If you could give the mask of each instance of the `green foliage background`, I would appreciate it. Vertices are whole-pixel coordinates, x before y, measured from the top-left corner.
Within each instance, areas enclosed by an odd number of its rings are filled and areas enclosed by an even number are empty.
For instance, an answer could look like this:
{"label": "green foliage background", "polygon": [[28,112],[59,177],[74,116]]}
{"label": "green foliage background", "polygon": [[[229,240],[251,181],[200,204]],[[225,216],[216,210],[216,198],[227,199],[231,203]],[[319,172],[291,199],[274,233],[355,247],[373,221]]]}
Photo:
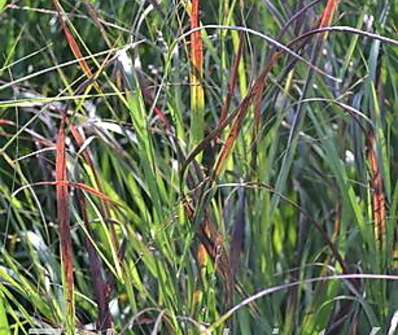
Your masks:
{"label": "green foliage background", "polygon": [[[356,28],[357,34],[345,28],[330,33],[322,45],[315,36],[290,46],[295,53],[317,66],[317,70],[285,53],[271,68],[259,105],[259,124],[255,120],[255,106],[249,106],[231,153],[220,176],[208,183],[232,123],[232,119],[218,137],[214,135],[228,91],[242,31],[244,46],[229,111],[232,116],[275,50],[263,37],[271,37],[284,45],[316,27],[328,1],[238,1],[234,0],[200,1],[201,24],[224,26],[202,29],[205,105],[199,108],[192,102],[190,45],[190,3],[186,1],[60,1],[67,24],[93,73],[97,73],[96,84],[91,86],[67,43],[53,1],[0,1],[0,134],[0,334],[27,334],[30,328],[67,327],[69,334],[74,331],[68,323],[61,264],[55,186],[44,182],[55,181],[55,147],[62,111],[67,111],[66,141],[68,178],[71,182],[85,184],[110,199],[77,187],[70,189],[70,225],[73,249],[75,314],[71,316],[77,331],[101,324],[87,244],[93,246],[102,266],[98,275],[109,285],[107,297],[113,328],[117,334],[221,334],[228,328],[231,334],[271,334],[275,327],[283,334],[317,334],[326,329],[326,334],[368,334],[373,327],[381,327],[381,333],[394,334],[392,318],[398,307],[396,279],[337,279],[308,283],[308,279],[341,274],[396,275],[396,222],[398,207],[397,158],[398,44],[397,39],[398,3],[394,1],[340,1],[332,25]],[[202,263],[197,260],[201,224],[208,217],[223,241],[219,247],[238,264],[232,302],[228,304],[226,279],[218,269],[218,258]],[[372,133],[386,211],[386,229],[380,244],[376,239],[374,225],[374,187],[366,142]],[[210,136],[202,151],[181,175],[183,164],[198,144],[191,136],[197,124],[191,122],[193,112],[202,113],[205,134]],[[258,291],[297,281],[299,286],[281,287],[228,315],[224,313]],[[75,196],[83,191],[89,222],[88,229]],[[84,146],[76,145],[68,125],[74,124],[84,136]],[[143,78],[156,93],[149,101],[139,81]],[[155,105],[164,113],[172,127],[167,131],[155,110]],[[184,209],[185,201],[192,201],[194,215],[190,218]],[[244,243],[239,257],[230,249]],[[308,5],[308,9],[292,22],[288,20]],[[89,151],[92,157],[91,167],[83,155]],[[121,249],[114,247],[113,233]],[[285,35],[277,36],[287,23]],[[294,123],[299,110],[301,119]]]}

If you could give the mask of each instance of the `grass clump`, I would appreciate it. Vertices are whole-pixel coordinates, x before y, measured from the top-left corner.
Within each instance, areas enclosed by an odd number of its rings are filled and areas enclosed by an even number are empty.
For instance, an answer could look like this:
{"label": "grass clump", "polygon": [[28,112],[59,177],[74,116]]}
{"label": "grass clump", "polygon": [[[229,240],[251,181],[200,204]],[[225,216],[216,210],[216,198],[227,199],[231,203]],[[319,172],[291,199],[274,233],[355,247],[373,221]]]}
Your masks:
{"label": "grass clump", "polygon": [[1,230],[0,289],[0,334],[28,334],[30,330],[60,329],[67,334],[111,331],[118,334],[313,334],[364,334],[379,329],[386,334],[396,333],[397,298],[396,221],[398,202],[396,163],[396,121],[398,42],[395,25],[398,7],[390,1],[198,1],[53,1],[0,1],[0,58],[0,210]]}

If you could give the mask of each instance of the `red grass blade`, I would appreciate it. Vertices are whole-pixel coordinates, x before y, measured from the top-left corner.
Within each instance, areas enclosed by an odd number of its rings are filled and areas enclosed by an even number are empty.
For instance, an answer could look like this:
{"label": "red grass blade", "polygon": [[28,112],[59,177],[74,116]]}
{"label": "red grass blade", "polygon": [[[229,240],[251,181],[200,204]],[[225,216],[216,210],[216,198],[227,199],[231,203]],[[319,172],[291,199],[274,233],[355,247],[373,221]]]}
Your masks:
{"label": "red grass blade", "polygon": [[335,12],[336,12],[339,1],[340,0],[328,0],[327,4],[324,10],[320,21],[319,28],[322,28],[330,26],[332,22]]}
{"label": "red grass blade", "polygon": [[66,38],[68,44],[73,54],[78,61],[81,68],[88,78],[91,78],[93,75],[91,70],[87,63],[83,58],[83,54],[81,52],[77,42],[76,41],[66,24],[62,13],[61,6],[58,0],[53,0],[54,5],[58,13],[60,21],[61,26]]}
{"label": "red grass blade", "polygon": [[[331,26],[334,16],[336,12],[339,1],[340,0],[328,0],[327,4],[323,12],[322,16],[320,20],[319,28],[323,28]],[[321,35],[323,35],[323,40],[324,42],[327,38],[328,34],[327,32]]]}
{"label": "red grass blade", "polygon": [[[192,118],[191,124],[192,142],[195,145],[201,141],[203,137],[204,127],[204,91],[202,86],[203,70],[203,45],[200,31],[197,31],[191,34],[191,60],[192,64],[191,87],[191,96]],[[192,4],[190,16],[191,24],[191,29],[199,28],[200,24],[200,0],[192,0]]]}
{"label": "red grass blade", "polygon": [[224,167],[226,161],[232,151],[234,144],[239,134],[244,119],[255,97],[262,93],[265,87],[264,83],[269,73],[280,56],[282,54],[277,52],[273,55],[265,68],[256,80],[254,84],[250,90],[248,95],[244,98],[239,107],[239,111],[234,120],[229,134],[227,139],[223,146],[215,164],[213,174],[213,179],[216,179],[221,173]]}
{"label": "red grass blade", "polygon": [[73,329],[74,325],[74,289],[73,266],[73,254],[71,236],[69,222],[70,218],[69,207],[69,194],[66,163],[65,140],[65,116],[63,116],[57,137],[56,146],[56,190],[57,212],[59,228],[61,261],[63,269],[63,276],[65,288],[65,293],[67,312],[66,318],[70,329]]}
{"label": "red grass blade", "polygon": [[374,232],[376,241],[379,247],[382,248],[385,246],[386,229],[386,202],[385,198],[384,191],[383,181],[377,157],[376,142],[375,134],[371,131],[368,135],[367,140],[367,155],[369,166],[370,180],[370,184],[372,195],[372,213],[374,224]]}
{"label": "red grass blade", "polygon": [[225,120],[227,116],[235,88],[236,87],[238,70],[241,59],[242,54],[244,45],[244,34],[242,31],[240,34],[240,42],[234,63],[233,65],[231,74],[230,79],[228,85],[228,90],[224,103],[222,107],[219,123],[222,124]]}
{"label": "red grass blade", "polygon": [[[194,67],[198,72],[199,74],[202,73],[203,59],[202,55],[203,51],[203,48],[201,36],[201,32],[198,31],[191,34],[192,62]],[[191,24],[191,29],[199,28],[199,21],[200,1],[198,0],[192,0]]]}
{"label": "red grass blade", "polygon": [[101,199],[101,200],[111,204],[115,206],[121,206],[121,204],[120,204],[93,188],[85,184],[67,181],[63,181],[59,180],[60,181],[47,181],[41,182],[31,183],[28,185],[23,186],[13,193],[14,197],[18,192],[27,187],[42,186],[65,186],[71,188],[76,188],[91,194]]}

